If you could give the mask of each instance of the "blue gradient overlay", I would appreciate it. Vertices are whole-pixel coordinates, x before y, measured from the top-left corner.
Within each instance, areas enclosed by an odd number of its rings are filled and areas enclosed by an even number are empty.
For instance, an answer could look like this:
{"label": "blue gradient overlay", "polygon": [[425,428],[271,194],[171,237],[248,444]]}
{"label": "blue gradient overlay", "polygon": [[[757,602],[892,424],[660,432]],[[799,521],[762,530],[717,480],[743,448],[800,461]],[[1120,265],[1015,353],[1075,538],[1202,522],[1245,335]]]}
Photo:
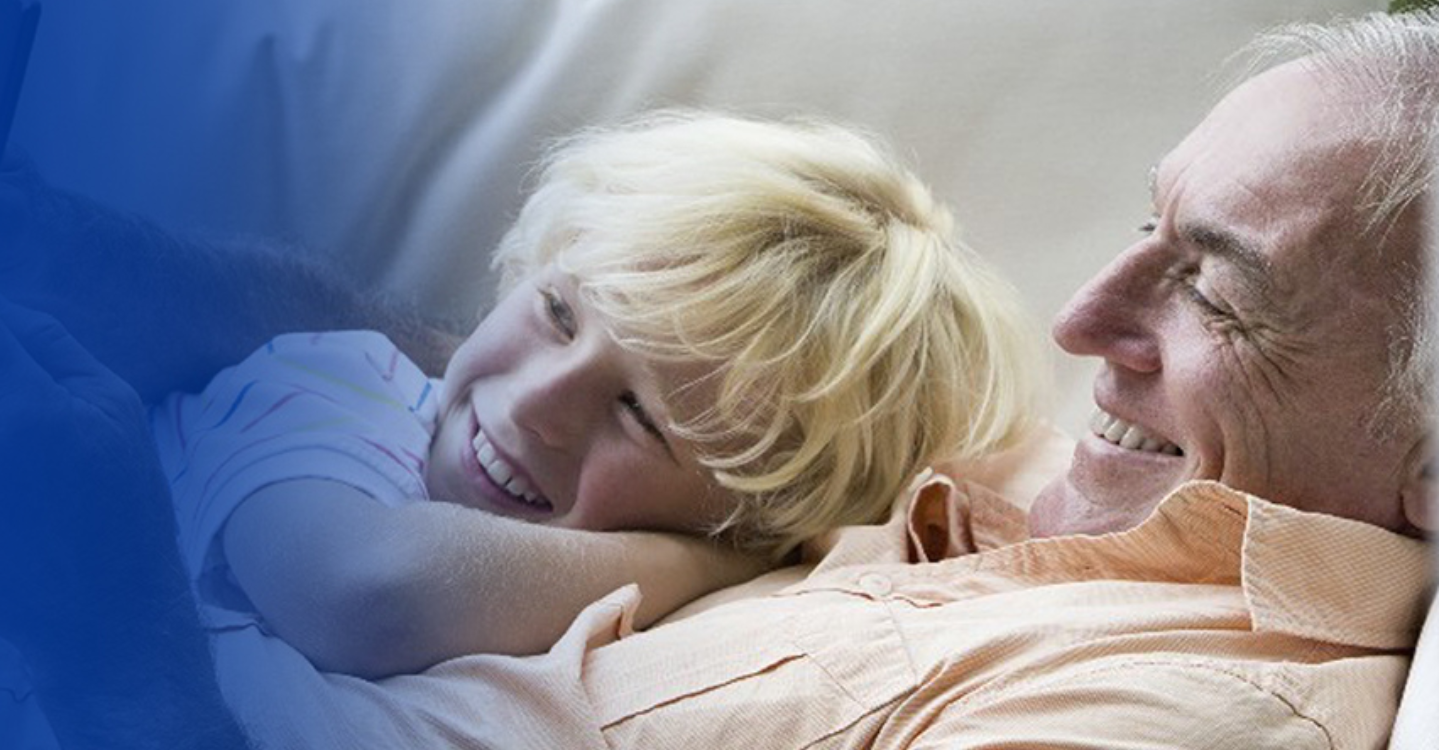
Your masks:
{"label": "blue gradient overlay", "polygon": [[[154,261],[162,253],[183,253],[190,237],[295,236],[292,218],[279,206],[306,207],[305,201],[283,201],[284,155],[264,147],[266,134],[284,124],[286,107],[273,83],[275,58],[262,27],[303,11],[303,3],[172,1],[44,0],[0,175],[0,750],[148,746],[238,747],[237,736],[224,721],[202,627],[174,547],[174,520],[137,389],[153,400],[162,389],[146,373],[185,372],[184,383],[200,381],[213,365],[190,352],[194,341],[216,343],[236,334],[204,301],[242,297],[245,291],[217,278],[196,290]],[[0,59],[12,81],[23,51],[24,7],[36,1],[0,0]],[[91,721],[98,713],[135,736],[116,736]],[[231,29],[258,42],[236,54]],[[190,337],[167,343],[157,332],[172,326]],[[223,59],[226,87],[214,81]]]}

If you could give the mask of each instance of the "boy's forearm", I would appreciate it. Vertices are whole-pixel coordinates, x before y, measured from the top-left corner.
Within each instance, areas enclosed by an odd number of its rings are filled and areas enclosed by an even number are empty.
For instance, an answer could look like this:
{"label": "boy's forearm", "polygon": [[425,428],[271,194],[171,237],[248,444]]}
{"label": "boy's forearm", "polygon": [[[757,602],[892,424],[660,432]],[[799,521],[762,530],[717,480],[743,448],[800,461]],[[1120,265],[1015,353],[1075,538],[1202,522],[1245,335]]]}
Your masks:
{"label": "boy's forearm", "polygon": [[640,585],[643,597],[634,619],[637,628],[646,628],[694,600],[713,591],[745,582],[765,572],[772,566],[764,556],[737,551],[721,541],[669,534],[637,532],[631,535],[630,579]]}
{"label": "boy's forearm", "polygon": [[646,595],[638,618],[642,626],[700,594],[759,572],[758,562],[722,552],[703,541],[652,534],[584,532],[529,524],[446,503],[428,502],[392,508],[346,494],[348,487],[318,480],[301,480],[263,489],[239,508],[227,526],[225,542],[232,568],[271,626],[323,669],[372,677],[419,671],[446,659],[473,653],[532,654],[549,649],[584,607],[623,584],[639,582]]}
{"label": "boy's forearm", "polygon": [[642,628],[687,602],[714,589],[750,578],[763,570],[763,561],[728,551],[703,539],[645,532],[591,532],[530,524],[445,503],[430,502],[402,508],[395,533],[407,541],[397,567],[405,572],[392,601],[421,620],[416,632],[425,662],[476,652],[521,655],[543,652],[558,640],[583,608],[623,585],[639,583],[643,596],[635,623]]}
{"label": "boy's forearm", "polygon": [[521,560],[533,565],[574,557],[546,542],[569,535],[533,534],[523,524],[455,506],[427,502],[396,508],[380,505],[348,485],[324,480],[291,480],[258,490],[235,510],[224,528],[224,550],[234,576],[271,629],[322,669],[370,678],[420,671],[447,658],[473,653],[534,653],[546,649],[562,631],[568,615],[538,623],[522,611],[539,600],[554,604],[553,589],[536,590],[512,577]]}

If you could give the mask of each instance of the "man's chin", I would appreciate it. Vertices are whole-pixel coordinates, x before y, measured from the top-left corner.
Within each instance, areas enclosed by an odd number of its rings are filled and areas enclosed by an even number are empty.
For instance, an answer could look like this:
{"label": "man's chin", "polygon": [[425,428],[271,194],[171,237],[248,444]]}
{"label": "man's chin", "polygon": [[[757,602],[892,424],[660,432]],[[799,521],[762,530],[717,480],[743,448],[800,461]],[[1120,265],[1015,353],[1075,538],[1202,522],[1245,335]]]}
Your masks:
{"label": "man's chin", "polygon": [[1067,504],[1065,496],[1074,492],[1066,475],[1053,480],[1037,495],[1030,508],[1028,517],[1029,531],[1032,538],[1041,538],[1066,534],[1064,520]]}
{"label": "man's chin", "polygon": [[1040,538],[1064,535],[1097,535],[1127,530],[1136,526],[1148,517],[1167,491],[1156,492],[1154,488],[1107,487],[1102,492],[1081,490],[1070,475],[1064,475],[1054,480],[1039,493],[1030,509],[1029,520],[1030,535],[1034,538]]}

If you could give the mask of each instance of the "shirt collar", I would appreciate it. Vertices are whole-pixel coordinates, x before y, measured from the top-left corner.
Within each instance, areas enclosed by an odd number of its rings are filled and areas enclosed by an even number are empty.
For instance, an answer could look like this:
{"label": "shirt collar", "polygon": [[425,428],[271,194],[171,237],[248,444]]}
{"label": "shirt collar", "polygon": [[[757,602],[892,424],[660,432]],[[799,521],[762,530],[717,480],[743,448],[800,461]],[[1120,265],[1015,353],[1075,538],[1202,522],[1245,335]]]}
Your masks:
{"label": "shirt collar", "polygon": [[1131,530],[1095,536],[1079,535],[1027,540],[1024,512],[978,484],[925,471],[895,505],[888,522],[874,526],[846,527],[806,546],[806,559],[817,564],[816,576],[856,565],[938,563],[959,574],[966,569],[1002,569],[1037,584],[1112,579],[1241,586],[1255,630],[1368,648],[1404,649],[1412,646],[1422,623],[1430,574],[1426,544],[1363,522],[1278,505],[1214,482],[1187,482],[1166,497],[1146,520]]}
{"label": "shirt collar", "polygon": [[1027,517],[1024,511],[994,491],[973,482],[956,480],[943,473],[926,468],[913,481],[911,485],[894,503],[884,524],[842,527],[807,541],[802,548],[801,561],[807,563],[817,563],[816,574],[857,564],[912,563],[931,562],[989,550],[1022,541],[1027,537]]}
{"label": "shirt collar", "polygon": [[1173,491],[1141,525],[1127,531],[1091,537],[1075,536],[1035,540],[1015,547],[1030,549],[1035,571],[1067,571],[1091,579],[1117,573],[1119,577],[1199,583],[1237,583],[1242,587],[1255,630],[1368,648],[1395,649],[1411,648],[1422,623],[1430,574],[1426,543],[1359,521],[1279,505],[1214,482],[1190,482]]}
{"label": "shirt collar", "polygon": [[1364,647],[1386,649],[1412,647],[1423,622],[1431,572],[1427,544],[1366,523],[1324,514],[1308,513],[1219,487],[1223,491],[1242,496],[1247,504],[1247,525],[1244,539],[1242,581],[1256,630],[1266,630]]}

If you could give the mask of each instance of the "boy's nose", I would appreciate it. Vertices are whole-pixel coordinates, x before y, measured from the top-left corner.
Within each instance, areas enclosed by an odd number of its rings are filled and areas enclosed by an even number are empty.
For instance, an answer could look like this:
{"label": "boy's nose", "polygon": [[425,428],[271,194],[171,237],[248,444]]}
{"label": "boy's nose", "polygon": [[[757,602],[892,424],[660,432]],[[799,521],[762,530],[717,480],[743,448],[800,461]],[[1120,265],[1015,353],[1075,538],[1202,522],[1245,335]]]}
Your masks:
{"label": "boy's nose", "polygon": [[516,373],[510,388],[511,419],[518,428],[536,437],[546,446],[559,449],[571,447],[601,416],[600,412],[607,400],[604,396],[605,372],[593,355],[571,349],[558,351],[557,356],[536,358]]}

